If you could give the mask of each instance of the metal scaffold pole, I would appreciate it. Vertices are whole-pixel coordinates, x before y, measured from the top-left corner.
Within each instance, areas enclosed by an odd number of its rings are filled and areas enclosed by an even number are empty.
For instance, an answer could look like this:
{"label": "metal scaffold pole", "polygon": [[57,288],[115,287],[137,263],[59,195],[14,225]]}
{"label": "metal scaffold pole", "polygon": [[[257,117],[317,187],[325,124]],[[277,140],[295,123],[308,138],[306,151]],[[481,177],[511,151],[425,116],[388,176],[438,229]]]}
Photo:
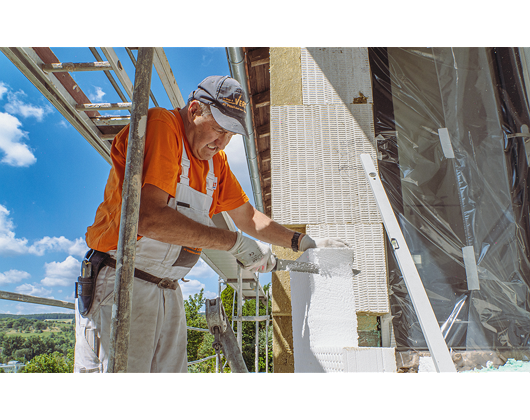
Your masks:
{"label": "metal scaffold pole", "polygon": [[114,291],[114,301],[112,312],[111,330],[108,369],[108,373],[116,373],[127,372],[128,352],[134,271],[134,264],[137,236],[145,138],[154,48],[139,48],[134,85],[125,174],[122,192],[122,202],[119,239],[117,251],[116,277]]}

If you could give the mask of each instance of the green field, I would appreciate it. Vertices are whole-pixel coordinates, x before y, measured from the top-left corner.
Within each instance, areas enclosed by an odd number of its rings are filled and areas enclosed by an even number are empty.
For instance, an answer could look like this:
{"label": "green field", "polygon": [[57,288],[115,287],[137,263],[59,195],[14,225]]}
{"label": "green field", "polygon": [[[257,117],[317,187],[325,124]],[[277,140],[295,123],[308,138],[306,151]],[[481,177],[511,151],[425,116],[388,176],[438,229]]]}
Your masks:
{"label": "green field", "polygon": [[73,349],[75,341],[75,334],[73,320],[66,318],[57,319],[51,314],[46,314],[47,316],[41,318],[9,317],[0,318],[0,363],[6,363],[12,360],[16,360],[23,363],[27,363],[37,356],[44,354],[50,355],[56,352],[64,356]]}
{"label": "green field", "polygon": [[46,319],[38,321],[33,319],[28,321],[21,325],[13,322],[9,323],[5,317],[4,319],[0,319],[0,333],[3,333],[7,336],[20,336],[26,338],[34,336],[47,337],[54,333],[57,334],[63,332],[65,328],[69,329],[73,328],[73,319]]}
{"label": "green field", "polygon": [[26,338],[34,336],[46,337],[51,335],[53,333],[60,333],[61,331],[62,330],[56,327],[49,327],[47,328],[41,332],[34,332],[36,331],[28,332],[21,332],[14,329],[0,328],[0,333],[5,333],[7,337],[8,336],[13,336],[17,335]]}

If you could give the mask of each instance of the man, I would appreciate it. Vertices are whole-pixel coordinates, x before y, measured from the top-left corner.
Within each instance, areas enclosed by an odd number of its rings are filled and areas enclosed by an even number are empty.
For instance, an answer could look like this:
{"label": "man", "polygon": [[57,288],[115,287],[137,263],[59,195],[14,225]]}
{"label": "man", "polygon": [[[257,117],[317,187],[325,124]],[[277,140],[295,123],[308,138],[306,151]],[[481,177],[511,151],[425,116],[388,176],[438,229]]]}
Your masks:
{"label": "man", "polygon": [[[149,110],[146,134],[135,266],[128,363],[128,372],[187,372],[186,341],[187,333],[182,293],[178,283],[199,259],[202,248],[229,251],[246,269],[263,273],[272,270],[275,260],[268,245],[234,232],[216,228],[210,218],[215,214],[225,210],[240,230],[262,241],[302,251],[319,246],[345,247],[345,242],[328,238],[316,240],[285,228],[254,208],[229,168],[224,150],[234,133],[248,135],[245,124],[246,97],[238,82],[227,76],[211,76],[202,81],[189,98],[185,108],[172,110],[157,108]],[[93,290],[81,278],[76,301],[76,335],[75,372],[103,372],[107,370],[115,272],[115,262],[119,231],[122,188],[125,168],[128,133],[127,126],[115,138],[111,151],[112,165],[103,200],[96,213],[94,224],[87,229],[86,240],[90,249],[85,260],[90,261],[95,283]]]}

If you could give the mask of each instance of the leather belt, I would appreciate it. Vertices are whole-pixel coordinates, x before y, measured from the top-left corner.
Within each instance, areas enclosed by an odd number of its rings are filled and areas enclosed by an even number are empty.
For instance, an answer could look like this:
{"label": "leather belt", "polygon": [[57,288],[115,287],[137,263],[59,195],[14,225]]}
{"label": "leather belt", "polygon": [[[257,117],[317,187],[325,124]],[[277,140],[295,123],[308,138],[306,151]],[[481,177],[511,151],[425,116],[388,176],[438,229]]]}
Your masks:
{"label": "leather belt", "polygon": [[[155,284],[159,287],[164,289],[168,288],[171,289],[176,290],[178,286],[178,280],[174,280],[167,278],[160,278],[138,269],[134,269],[134,277]],[[109,256],[104,260],[103,264],[115,269],[116,269],[116,261],[113,257]]]}

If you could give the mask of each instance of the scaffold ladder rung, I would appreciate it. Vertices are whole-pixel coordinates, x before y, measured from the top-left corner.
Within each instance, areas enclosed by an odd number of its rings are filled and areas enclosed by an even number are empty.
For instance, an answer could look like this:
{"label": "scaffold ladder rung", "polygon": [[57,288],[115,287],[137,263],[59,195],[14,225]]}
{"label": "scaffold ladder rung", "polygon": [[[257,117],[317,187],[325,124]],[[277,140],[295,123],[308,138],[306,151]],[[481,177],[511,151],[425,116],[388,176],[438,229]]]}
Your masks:
{"label": "scaffold ladder rung", "polygon": [[97,126],[124,126],[130,123],[130,116],[97,116],[95,117],[91,117],[92,122]]}
{"label": "scaffold ladder rung", "polygon": [[76,105],[76,109],[79,111],[86,111],[101,110],[105,111],[109,110],[130,110],[132,106],[132,102],[120,102],[116,103],[85,103]]}
{"label": "scaffold ladder rung", "polygon": [[106,61],[96,62],[74,63],[70,62],[60,63],[62,62],[54,63],[45,63],[41,65],[43,71],[47,73],[64,72],[92,71],[97,71],[112,70],[110,63]]}

